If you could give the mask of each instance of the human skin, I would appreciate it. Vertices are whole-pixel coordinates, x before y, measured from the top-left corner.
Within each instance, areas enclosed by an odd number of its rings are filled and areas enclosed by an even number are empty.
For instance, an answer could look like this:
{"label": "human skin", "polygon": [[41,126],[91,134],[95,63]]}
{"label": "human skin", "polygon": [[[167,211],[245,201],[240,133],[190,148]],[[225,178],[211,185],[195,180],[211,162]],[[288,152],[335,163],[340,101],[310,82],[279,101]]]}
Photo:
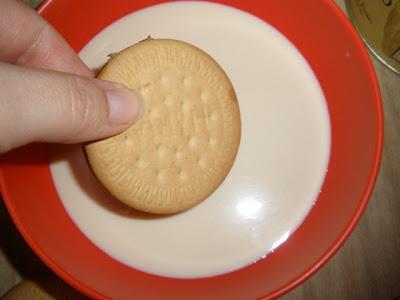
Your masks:
{"label": "human skin", "polygon": [[0,0],[0,154],[32,142],[79,143],[111,136],[120,132],[127,128],[140,118],[143,108],[143,102],[140,94],[116,83],[95,79],[93,74],[56,30],[31,9],[17,0]]}

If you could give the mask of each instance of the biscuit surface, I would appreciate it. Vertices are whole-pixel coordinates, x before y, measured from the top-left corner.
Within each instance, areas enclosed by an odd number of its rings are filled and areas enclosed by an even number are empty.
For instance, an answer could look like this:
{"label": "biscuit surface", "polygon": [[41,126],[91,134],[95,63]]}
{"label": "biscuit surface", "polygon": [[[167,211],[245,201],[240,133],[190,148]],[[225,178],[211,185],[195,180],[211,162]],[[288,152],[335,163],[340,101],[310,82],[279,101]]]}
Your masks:
{"label": "biscuit surface", "polygon": [[192,207],[209,196],[222,182],[228,173],[234,161],[240,141],[240,113],[235,93],[230,81],[220,66],[208,55],[201,50],[191,45],[180,41],[161,39],[148,39],[124,50],[111,58],[101,71],[98,78],[122,83],[132,89],[140,91],[144,98],[146,110],[143,117],[123,133],[109,138],[86,145],[86,153],[93,172],[99,180],[117,199],[138,210],[159,214],[180,212]]}

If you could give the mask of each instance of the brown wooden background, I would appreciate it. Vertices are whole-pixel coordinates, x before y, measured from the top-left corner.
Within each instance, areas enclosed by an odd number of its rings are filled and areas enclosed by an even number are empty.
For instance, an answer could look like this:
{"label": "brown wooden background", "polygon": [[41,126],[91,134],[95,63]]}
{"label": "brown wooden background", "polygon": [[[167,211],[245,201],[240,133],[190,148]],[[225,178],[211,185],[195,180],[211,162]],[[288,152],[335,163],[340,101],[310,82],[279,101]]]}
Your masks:
{"label": "brown wooden background", "polygon": [[[367,299],[400,299],[400,161],[400,77],[391,72],[375,59],[373,59],[380,83],[383,98],[385,114],[385,144],[382,164],[377,184],[374,193],[367,209],[356,229],[339,252],[334,257],[331,261],[309,280],[282,299]],[[54,276],[35,256],[19,235],[6,211],[4,204],[0,200],[0,297],[24,278],[36,279],[45,276]],[[78,293],[64,285],[64,299],[69,299]],[[36,7],[42,0],[25,0],[31,7]],[[345,0],[335,0],[343,9]]]}

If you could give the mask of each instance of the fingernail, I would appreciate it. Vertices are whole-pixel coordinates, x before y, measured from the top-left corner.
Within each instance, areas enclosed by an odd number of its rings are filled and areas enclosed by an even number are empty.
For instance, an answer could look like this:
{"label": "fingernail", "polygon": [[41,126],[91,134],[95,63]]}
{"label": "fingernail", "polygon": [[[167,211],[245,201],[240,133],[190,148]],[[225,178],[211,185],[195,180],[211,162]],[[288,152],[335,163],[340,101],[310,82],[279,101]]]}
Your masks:
{"label": "fingernail", "polygon": [[144,108],[144,102],[142,96],[138,93],[134,91],[124,88],[120,88],[118,89],[112,89],[106,91],[108,103],[109,110],[108,115],[109,122],[112,124],[130,124],[140,119],[143,114]]}

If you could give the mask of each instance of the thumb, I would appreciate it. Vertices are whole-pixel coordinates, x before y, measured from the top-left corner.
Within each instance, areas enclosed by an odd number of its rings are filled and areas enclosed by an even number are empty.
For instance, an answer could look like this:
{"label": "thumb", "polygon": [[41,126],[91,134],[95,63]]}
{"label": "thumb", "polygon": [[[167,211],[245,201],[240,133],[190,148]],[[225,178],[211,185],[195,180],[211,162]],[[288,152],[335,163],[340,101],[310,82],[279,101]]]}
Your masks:
{"label": "thumb", "polygon": [[78,143],[102,138],[116,134],[124,130],[140,118],[143,108],[143,102],[141,96],[135,92],[115,83],[57,72],[31,69],[0,63],[0,154],[22,145],[32,142]]}

